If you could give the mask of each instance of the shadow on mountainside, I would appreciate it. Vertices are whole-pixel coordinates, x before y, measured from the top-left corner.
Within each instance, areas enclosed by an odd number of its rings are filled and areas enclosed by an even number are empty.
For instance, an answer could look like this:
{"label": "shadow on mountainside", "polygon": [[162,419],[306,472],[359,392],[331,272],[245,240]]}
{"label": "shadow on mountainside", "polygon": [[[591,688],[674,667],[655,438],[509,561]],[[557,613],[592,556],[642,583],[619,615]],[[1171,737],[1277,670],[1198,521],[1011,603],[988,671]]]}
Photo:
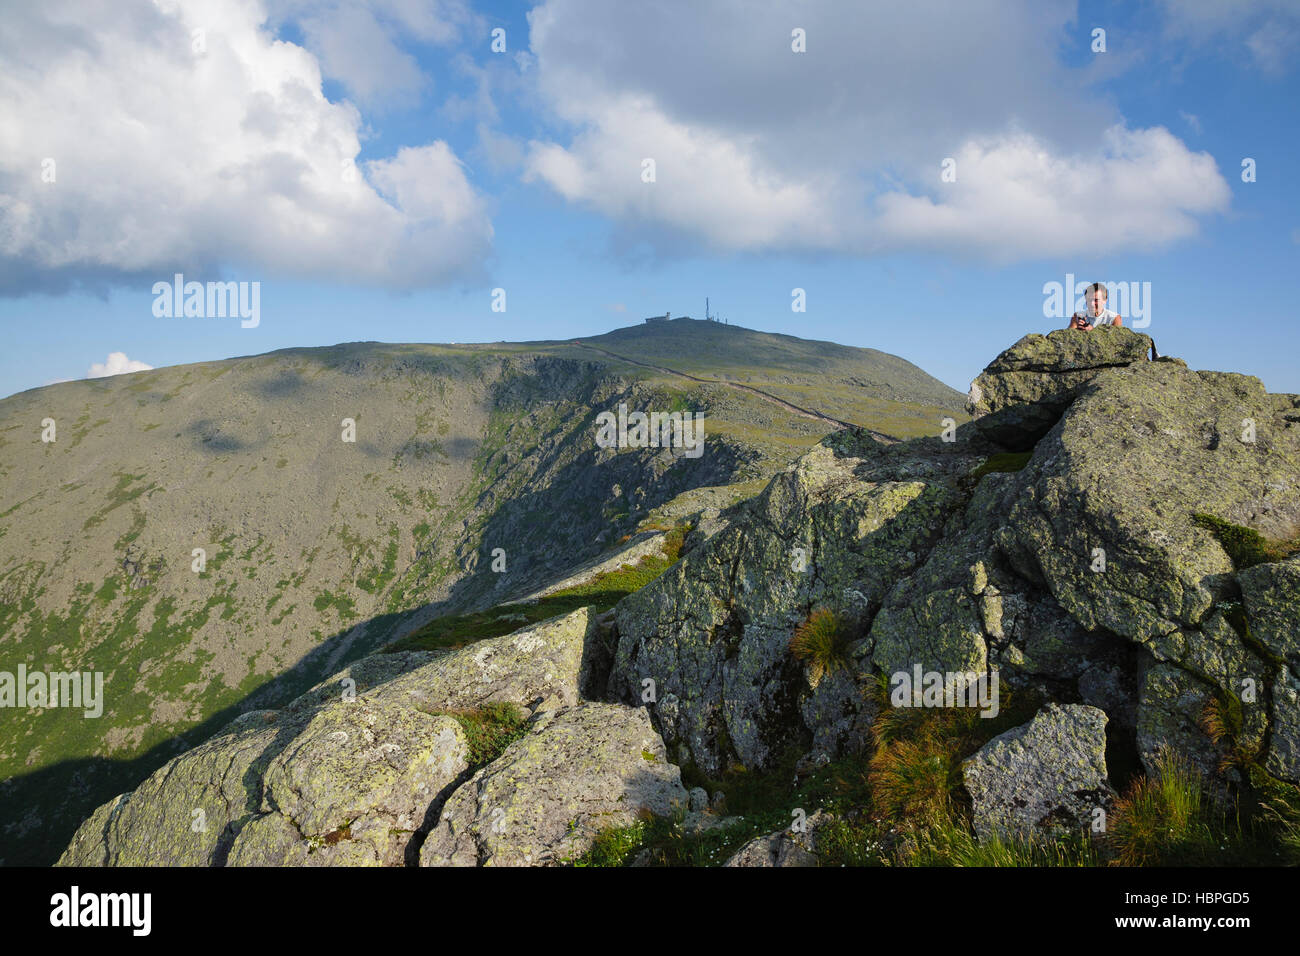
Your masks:
{"label": "shadow on mountainside", "polygon": [[[503,499],[483,525],[480,549],[455,555],[467,572],[442,600],[402,611],[378,615],[339,631],[306,653],[295,664],[196,725],[125,761],[98,756],[66,760],[0,782],[0,820],[5,821],[0,865],[51,865],[61,855],[79,824],[104,802],[132,789],[169,760],[213,736],[244,711],[278,708],[357,659],[443,614],[480,610],[520,597],[600,553],[636,526],[639,516],[693,487],[726,483],[746,461],[742,450],[709,436],[705,456],[654,461],[663,454],[658,448],[622,453],[603,463],[593,455],[582,455],[561,465],[542,489]],[[508,549],[507,574],[492,573],[490,560],[479,560],[498,545]],[[609,500],[610,485],[644,490],[635,512],[624,498]]]}

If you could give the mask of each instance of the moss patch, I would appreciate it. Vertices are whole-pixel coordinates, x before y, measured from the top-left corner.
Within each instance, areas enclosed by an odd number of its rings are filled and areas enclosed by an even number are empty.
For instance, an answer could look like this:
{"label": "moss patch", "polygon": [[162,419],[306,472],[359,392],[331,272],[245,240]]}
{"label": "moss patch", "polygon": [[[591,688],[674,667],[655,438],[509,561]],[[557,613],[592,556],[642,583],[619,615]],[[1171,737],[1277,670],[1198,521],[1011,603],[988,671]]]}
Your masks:
{"label": "moss patch", "polygon": [[1212,515],[1204,513],[1193,513],[1192,518],[1193,524],[1209,531],[1221,545],[1237,570],[1243,570],[1256,565],[1285,559],[1300,551],[1300,538],[1281,540],[1269,540],[1253,529],[1231,523]]}
{"label": "moss patch", "polygon": [[1026,466],[1032,455],[1030,451],[1024,452],[1011,452],[992,455],[972,472],[971,476],[976,482],[992,472],[1018,472]]}

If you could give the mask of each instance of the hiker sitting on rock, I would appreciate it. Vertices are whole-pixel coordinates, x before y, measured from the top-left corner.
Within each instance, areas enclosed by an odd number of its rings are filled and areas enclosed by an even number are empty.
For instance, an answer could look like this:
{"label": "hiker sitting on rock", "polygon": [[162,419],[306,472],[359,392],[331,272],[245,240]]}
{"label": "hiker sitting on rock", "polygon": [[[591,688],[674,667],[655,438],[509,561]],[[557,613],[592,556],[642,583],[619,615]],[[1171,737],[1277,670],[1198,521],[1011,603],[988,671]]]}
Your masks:
{"label": "hiker sitting on rock", "polygon": [[1067,328],[1085,330],[1090,330],[1096,327],[1105,325],[1122,326],[1122,317],[1104,307],[1108,297],[1107,288],[1100,283],[1094,283],[1085,290],[1086,300],[1090,306],[1083,312],[1076,313],[1072,316]]}

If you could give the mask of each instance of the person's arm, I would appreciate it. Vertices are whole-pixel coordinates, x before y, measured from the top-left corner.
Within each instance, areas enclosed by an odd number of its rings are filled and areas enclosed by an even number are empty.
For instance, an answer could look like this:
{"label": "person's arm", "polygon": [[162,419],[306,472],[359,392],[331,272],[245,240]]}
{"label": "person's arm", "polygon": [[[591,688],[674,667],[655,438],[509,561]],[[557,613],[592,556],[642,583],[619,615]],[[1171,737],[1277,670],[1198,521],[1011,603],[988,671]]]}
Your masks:
{"label": "person's arm", "polygon": [[1117,327],[1122,327],[1122,316],[1117,315],[1113,321],[1113,325]]}
{"label": "person's arm", "polygon": [[1075,313],[1071,318],[1070,322],[1067,326],[1068,329],[1074,329],[1087,330],[1091,327],[1086,323],[1086,318],[1080,313]]}

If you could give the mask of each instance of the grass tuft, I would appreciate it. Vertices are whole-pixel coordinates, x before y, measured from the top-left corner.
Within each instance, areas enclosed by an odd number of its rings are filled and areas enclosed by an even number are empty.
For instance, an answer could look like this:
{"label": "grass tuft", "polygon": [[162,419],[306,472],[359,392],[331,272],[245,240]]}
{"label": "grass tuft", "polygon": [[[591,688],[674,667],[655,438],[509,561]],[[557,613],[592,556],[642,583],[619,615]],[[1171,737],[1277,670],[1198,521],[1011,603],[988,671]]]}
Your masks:
{"label": "grass tuft", "polygon": [[848,667],[848,647],[851,642],[851,637],[843,623],[833,610],[823,608],[815,611],[795,631],[790,642],[790,649],[795,658],[808,666],[811,682],[815,687],[825,675],[833,670]]}
{"label": "grass tuft", "polygon": [[527,715],[513,703],[493,702],[474,709],[436,709],[424,711],[435,716],[450,716],[458,722],[466,735],[469,749],[468,757],[469,769],[474,770],[495,760],[510,744],[527,734]]}
{"label": "grass tuft", "polygon": [[925,827],[913,843],[905,847],[903,860],[911,866],[1000,867],[1063,867],[1096,866],[1100,864],[1100,855],[1091,840],[1082,832],[1067,836],[1035,837],[1008,839],[996,836],[980,842],[962,818],[950,816]]}
{"label": "grass tuft", "polygon": [[1118,801],[1112,813],[1108,836],[1115,863],[1122,866],[1172,865],[1176,860],[1191,862],[1187,857],[1201,857],[1209,847],[1218,845],[1218,840],[1209,830],[1203,817],[1203,798],[1200,777],[1183,756],[1170,749],[1163,749],[1156,759],[1156,775],[1137,779],[1129,792]]}

